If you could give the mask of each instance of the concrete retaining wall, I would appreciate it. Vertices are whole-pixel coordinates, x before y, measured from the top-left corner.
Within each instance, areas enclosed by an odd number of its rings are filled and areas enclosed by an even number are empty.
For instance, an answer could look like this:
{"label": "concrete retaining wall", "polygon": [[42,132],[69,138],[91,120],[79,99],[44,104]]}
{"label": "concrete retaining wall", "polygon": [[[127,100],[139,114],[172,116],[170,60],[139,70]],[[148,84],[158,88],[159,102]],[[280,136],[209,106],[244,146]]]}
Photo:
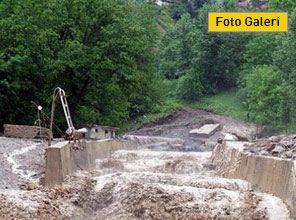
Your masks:
{"label": "concrete retaining wall", "polygon": [[249,153],[243,152],[243,148],[244,142],[225,142],[214,149],[212,156],[212,161],[216,164],[218,173],[224,177],[242,179],[250,182],[255,190],[257,189],[263,192],[272,194],[282,199],[289,207],[294,218],[296,219],[296,163],[295,161],[278,158],[261,156],[253,155]]}
{"label": "concrete retaining wall", "polygon": [[117,150],[126,149],[136,149],[135,143],[127,141],[105,140],[99,140],[97,141],[83,141],[79,144],[83,147],[80,149],[74,150],[69,142],[60,142],[46,149],[46,160],[45,181],[45,185],[50,186],[60,184],[63,182],[66,176],[73,173],[78,170],[87,170],[95,166],[95,160],[101,158],[105,158],[109,157],[112,152]]}

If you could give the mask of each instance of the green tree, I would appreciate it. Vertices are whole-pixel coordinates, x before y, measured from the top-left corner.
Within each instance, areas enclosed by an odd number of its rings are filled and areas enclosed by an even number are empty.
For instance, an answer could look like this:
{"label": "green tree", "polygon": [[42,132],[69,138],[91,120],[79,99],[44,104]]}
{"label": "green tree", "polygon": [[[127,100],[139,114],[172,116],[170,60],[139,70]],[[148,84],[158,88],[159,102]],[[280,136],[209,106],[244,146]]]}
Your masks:
{"label": "green tree", "polygon": [[[135,110],[134,105],[138,106],[138,114],[151,110],[152,103],[158,100],[158,95],[153,82],[156,84],[154,59],[155,55],[155,44],[158,34],[157,25],[154,19],[154,4],[136,3],[130,0],[126,1],[116,0],[51,0],[47,1],[35,0],[5,0],[0,2],[0,86],[0,119],[0,123],[21,123],[32,124],[36,112],[31,108],[30,101],[33,100],[44,106],[46,111],[49,112],[52,91],[54,87],[59,86],[65,89],[69,97],[69,104],[72,116],[77,123],[107,123],[111,125],[121,125]],[[57,121],[65,121],[62,113],[57,115]],[[147,101],[139,103],[141,99]],[[7,111],[8,107],[12,111]],[[87,112],[91,113],[88,117]]]}
{"label": "green tree", "polygon": [[178,92],[179,96],[183,99],[191,101],[199,99],[204,94],[209,94],[214,93],[220,89],[231,87],[235,85],[238,69],[244,60],[243,55],[245,49],[245,45],[249,39],[249,35],[221,33],[222,34],[209,33],[207,27],[208,12],[213,12],[233,10],[239,10],[238,3],[232,0],[221,3],[205,3],[200,10],[197,18],[193,18],[188,14],[183,15],[181,19],[177,21],[176,25],[165,34],[160,47],[160,52],[159,71],[168,79],[179,79]]}
{"label": "green tree", "polygon": [[249,41],[246,46],[246,50],[244,54],[245,61],[248,65],[252,66],[263,65],[270,65],[273,63],[273,59],[272,55],[275,50],[276,50],[277,44],[277,36],[272,34],[260,34]]}
{"label": "green tree", "polygon": [[191,2],[190,0],[189,7],[189,13],[190,13],[192,17],[197,17],[199,13],[199,11],[205,3],[210,3],[210,0],[192,0]]}
{"label": "green tree", "polygon": [[246,51],[244,55],[245,63],[241,66],[240,79],[240,85],[241,89],[239,93],[247,105],[254,120],[255,120],[261,123],[269,124],[277,127],[282,126],[286,128],[295,120],[295,110],[296,104],[294,98],[296,94],[295,86],[296,84],[295,58],[296,56],[295,52],[296,48],[295,39],[295,10],[289,16],[289,33],[269,34],[260,34],[250,40],[246,46]]}
{"label": "green tree", "polygon": [[269,2],[268,3],[270,8],[272,9],[284,11],[288,11],[291,12],[296,6],[296,2],[293,0],[269,0]]}
{"label": "green tree", "polygon": [[262,11],[262,6],[266,3],[261,0],[251,0],[251,9],[253,9],[257,10]]}
{"label": "green tree", "polygon": [[231,10],[238,11],[239,9],[237,4],[232,1],[226,1],[222,4],[206,4],[201,8],[198,20],[198,23],[203,33],[199,39],[199,51],[200,57],[198,67],[204,72],[203,75],[207,82],[206,91],[210,91],[207,93],[212,93],[222,88],[227,88],[235,85],[237,74],[238,69],[243,61],[243,55],[245,50],[245,46],[249,39],[250,38],[248,34],[230,33],[209,33],[207,29],[207,20],[208,12],[213,12],[226,11]]}
{"label": "green tree", "polygon": [[281,121],[281,116],[284,116],[281,109],[281,101],[282,81],[280,72],[271,66],[258,66],[253,69],[250,74],[247,75],[246,78],[247,98],[246,103],[250,112],[250,118],[255,121],[263,124],[276,125]]}
{"label": "green tree", "polygon": [[188,2],[178,2],[174,4],[171,7],[171,17],[176,20],[180,19],[181,18],[183,14],[185,14],[189,12],[189,7]]}
{"label": "green tree", "polygon": [[204,88],[202,82],[202,76],[200,72],[196,70],[192,69],[188,72],[188,73],[180,78],[179,83],[177,89],[177,93],[180,98],[187,101],[192,102],[190,101],[195,101],[201,98],[203,94],[204,90]]}
{"label": "green tree", "polygon": [[183,15],[181,19],[177,21],[176,25],[170,28],[167,32],[162,40],[161,45],[159,49],[160,54],[159,57],[159,69],[163,75],[164,74],[166,78],[171,79],[176,79],[184,75],[189,67],[192,59],[191,52],[192,42],[193,44],[192,33],[197,29],[194,22],[188,13]]}

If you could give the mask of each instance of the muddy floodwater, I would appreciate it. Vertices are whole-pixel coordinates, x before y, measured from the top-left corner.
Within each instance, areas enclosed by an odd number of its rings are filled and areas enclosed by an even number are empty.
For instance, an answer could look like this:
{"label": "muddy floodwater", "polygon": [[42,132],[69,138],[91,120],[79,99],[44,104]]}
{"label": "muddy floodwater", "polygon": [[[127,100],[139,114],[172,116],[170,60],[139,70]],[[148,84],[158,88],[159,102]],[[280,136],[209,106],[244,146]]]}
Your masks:
{"label": "muddy floodwater", "polygon": [[1,203],[0,208],[0,219],[106,219],[115,220],[124,219],[128,220],[145,219],[248,219],[289,219],[288,210],[281,200],[270,195],[253,192],[249,183],[241,180],[233,180],[216,177],[215,172],[210,160],[211,152],[173,152],[145,149],[130,151],[123,150],[114,152],[110,158],[96,161],[96,168],[91,171],[80,171],[66,180],[64,184],[50,189],[43,186],[34,179],[34,175],[42,177],[42,174],[34,174],[34,163],[29,166],[33,171],[27,172],[22,170],[28,162],[25,158],[34,150],[36,155],[41,154],[42,149],[36,150],[38,143],[32,142],[31,146],[25,145],[18,151],[13,150],[14,154],[6,155],[0,160],[10,168],[12,176],[23,183],[18,189],[15,184],[0,190]]}
{"label": "muddy floodwater", "polygon": [[[116,151],[108,158],[96,160],[96,167],[91,170],[81,170],[68,177],[63,185],[50,188],[44,186],[45,154],[46,143],[39,140],[28,140],[0,137],[0,219],[37,219],[104,220],[222,220],[290,220],[288,208],[280,199],[271,195],[253,191],[251,185],[246,181],[235,179],[227,179],[216,176],[215,166],[211,161],[211,151],[216,145],[218,140],[227,133],[235,133],[240,140],[250,140],[256,133],[256,125],[197,110],[188,109],[177,112],[165,118],[126,134],[129,139],[137,142],[139,150],[126,150]],[[188,136],[190,130],[208,123],[221,124],[223,128],[208,139],[196,139]]]}

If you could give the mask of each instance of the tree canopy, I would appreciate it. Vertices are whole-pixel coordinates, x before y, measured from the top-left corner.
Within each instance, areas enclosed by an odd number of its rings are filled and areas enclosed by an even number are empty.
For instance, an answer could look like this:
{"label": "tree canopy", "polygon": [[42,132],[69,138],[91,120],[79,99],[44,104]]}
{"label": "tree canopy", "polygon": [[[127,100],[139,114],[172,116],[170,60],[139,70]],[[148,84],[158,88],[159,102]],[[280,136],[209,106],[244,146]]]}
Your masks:
{"label": "tree canopy", "polygon": [[[238,87],[238,93],[249,112],[249,119],[260,123],[284,126],[295,121],[296,70],[296,4],[290,0],[271,0],[262,8],[262,1],[252,1],[252,7],[243,10],[252,10],[289,11],[289,29],[287,33],[260,34],[238,33],[209,33],[207,25],[208,12],[242,11],[237,0],[212,1],[206,0],[185,1],[167,6],[157,6],[156,1],[110,0],[2,0],[0,6],[0,123],[33,124],[36,119],[36,111],[31,105],[30,100],[43,106],[46,113],[50,113],[52,90],[59,85],[67,92],[71,114],[76,125],[94,123],[122,126],[131,118],[135,118],[152,112],[156,113],[177,106],[176,102],[195,102],[206,95],[214,94],[229,88]],[[60,126],[66,126],[61,108],[55,119]]]}
{"label": "tree canopy", "polygon": [[[140,114],[150,109],[157,100],[158,94],[152,82],[156,80],[155,73],[154,47],[158,34],[154,13],[153,6],[143,3],[136,4],[131,1],[111,0],[51,0],[47,1],[35,0],[2,0],[0,6],[0,124],[9,123],[32,124],[36,114],[30,103],[31,99],[44,107],[48,113],[54,87],[60,86],[67,91],[71,113],[76,123],[98,123],[114,125],[120,125],[129,118],[130,114]],[[59,113],[57,121],[64,121],[63,115]]]}

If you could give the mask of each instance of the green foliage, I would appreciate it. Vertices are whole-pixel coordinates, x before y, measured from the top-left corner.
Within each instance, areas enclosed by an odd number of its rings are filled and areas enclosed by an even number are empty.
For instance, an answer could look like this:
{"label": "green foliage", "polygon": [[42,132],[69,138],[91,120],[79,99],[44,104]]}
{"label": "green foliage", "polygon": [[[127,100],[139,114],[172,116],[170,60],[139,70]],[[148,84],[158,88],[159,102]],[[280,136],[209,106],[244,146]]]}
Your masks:
{"label": "green foliage", "polygon": [[[133,114],[143,114],[150,110],[149,106],[158,101],[159,94],[153,83],[157,80],[155,76],[156,69],[154,64],[155,50],[154,46],[158,36],[157,24],[155,20],[155,4],[135,3],[130,0],[126,1],[116,0],[51,0],[47,1],[35,0],[2,0],[0,4],[0,117],[0,123],[32,124],[36,113],[32,108],[30,103],[31,99],[45,107],[45,111],[49,113],[52,92],[54,87],[59,86],[66,90],[69,100],[70,110],[75,122],[80,123],[88,122],[115,125],[121,125]],[[57,116],[57,120],[64,124],[65,121],[61,112]]]}
{"label": "green foliage", "polygon": [[247,34],[231,33],[208,33],[207,28],[207,20],[208,12],[231,11],[239,11],[238,4],[231,1],[224,1],[223,5],[217,3],[213,4],[205,4],[201,10],[199,16],[199,23],[202,27],[203,34],[200,38],[199,45],[199,51],[200,57],[198,67],[205,72],[203,74],[205,81],[206,79],[205,87],[209,94],[216,92],[216,91],[234,86],[236,82],[236,78],[238,69],[243,62],[243,55],[245,50],[245,46],[251,36]]}
{"label": "green foliage", "polygon": [[180,19],[181,18],[183,14],[185,14],[189,12],[189,7],[187,6],[190,6],[186,3],[180,2],[176,2],[178,3],[173,4],[171,10],[171,17],[176,20]]}
{"label": "green foliage", "polygon": [[155,8],[156,12],[156,15],[157,21],[160,26],[166,30],[171,27],[171,26],[175,24],[175,20],[171,17],[171,13],[169,8],[167,7],[157,7]]}
{"label": "green foliage", "polygon": [[192,57],[192,53],[191,48],[194,41],[194,35],[192,34],[196,31],[196,26],[194,22],[191,18],[189,14],[184,14],[180,20],[176,24],[176,25],[167,30],[165,35],[162,40],[159,50],[160,51],[159,56],[159,71],[168,79],[176,79],[184,75],[189,67]]}
{"label": "green foliage", "polygon": [[[66,90],[69,100],[70,110],[76,124],[94,123],[114,125],[123,127],[130,118],[137,118],[134,122],[139,125],[151,120],[155,120],[181,108],[180,100],[195,103],[200,100],[199,104],[194,105],[217,113],[229,115],[241,119],[248,119],[275,126],[287,126],[296,121],[296,88],[296,6],[293,0],[269,0],[269,9],[276,11],[289,11],[289,33],[267,34],[209,33],[207,29],[208,12],[241,11],[237,0],[226,0],[221,2],[206,0],[193,0],[167,7],[158,7],[155,1],[111,0],[1,0],[0,8],[0,123],[34,124],[36,113],[29,102],[32,100],[43,106],[46,112],[50,112],[52,91],[57,85]],[[237,97],[232,91],[208,97],[203,96],[212,94],[234,87],[238,83],[240,88]],[[55,117],[59,125],[65,126],[65,119],[59,106]],[[253,10],[262,10],[261,1],[252,0]]]}
{"label": "green foliage", "polygon": [[240,11],[237,2],[231,0],[222,2],[224,4],[214,3],[209,3],[203,2],[198,14],[198,18],[192,18],[189,14],[185,14],[177,21],[176,25],[169,29],[164,36],[160,45],[159,68],[160,73],[167,79],[172,80],[178,79],[177,94],[181,99],[188,101],[193,101],[197,100],[205,94],[210,94],[214,93],[220,89],[231,87],[235,85],[236,81],[236,73],[243,61],[244,48],[249,38],[249,35],[235,34],[228,34],[224,33],[218,34],[208,33],[207,28],[207,22],[208,12],[227,11]]}
{"label": "green foliage", "polygon": [[289,11],[289,12],[295,8],[296,6],[296,2],[293,0],[269,0],[269,4],[270,8],[277,10],[285,11]]}
{"label": "green foliage", "polygon": [[251,9],[253,9],[257,10],[262,11],[262,6],[266,3],[260,0],[251,0],[250,4],[251,2]]}
{"label": "green foliage", "polygon": [[180,78],[179,83],[177,89],[177,93],[180,98],[187,101],[195,101],[201,98],[204,91],[204,90],[203,86],[201,82],[201,76],[199,72],[194,70],[193,70],[188,73]]}
{"label": "green foliage", "polygon": [[192,17],[197,17],[201,8],[202,8],[204,4],[212,2],[209,0],[192,0],[191,2],[190,0],[189,7],[189,13],[190,13]]}
{"label": "green foliage", "polygon": [[273,59],[272,55],[275,50],[276,50],[277,44],[277,35],[271,34],[259,34],[248,42],[246,46],[246,50],[244,54],[245,61],[249,66],[266,65],[270,65],[273,63]]}
{"label": "green foliage", "polygon": [[[239,95],[246,105],[249,111],[249,118],[263,124],[267,124],[285,131],[289,130],[296,119],[295,110],[296,105],[295,101],[296,89],[295,91],[296,79],[296,74],[295,70],[296,66],[296,53],[295,35],[296,27],[296,11],[293,10],[289,17],[289,32],[276,34],[261,34],[256,36],[249,41],[246,46],[246,51],[244,54],[245,61],[241,68],[239,81],[240,87]],[[270,1],[271,6],[280,8],[287,6],[288,1]]]}
{"label": "green foliage", "polygon": [[[161,56],[159,67],[160,72],[168,81],[173,79],[176,90],[173,94],[181,99],[195,103],[193,106],[202,108],[216,113],[229,115],[236,118],[249,120],[286,130],[296,121],[296,103],[295,99],[296,93],[296,25],[296,6],[293,0],[269,0],[269,9],[276,11],[289,11],[289,32],[273,34],[246,34],[218,33],[214,34],[207,31],[207,24],[208,12],[241,11],[236,0],[228,0],[221,3],[197,1],[203,4],[195,13],[190,12],[192,17],[187,16],[177,21],[176,26],[166,33],[161,44]],[[237,95],[224,93],[206,97],[203,95],[216,93],[217,91],[233,87],[239,83],[239,90]],[[250,10],[263,10],[261,1],[252,0]],[[185,51],[187,56],[183,56],[181,51]],[[195,25],[193,31],[191,25]],[[193,101],[199,100],[197,104]]]}
{"label": "green foliage", "polygon": [[280,40],[279,40],[277,49],[274,51],[273,56],[274,65],[278,67],[282,72],[283,73],[283,77],[288,80],[292,80],[294,84],[295,83],[295,79],[296,55],[296,50],[295,52],[296,47],[295,36],[292,34],[289,34],[285,35],[281,35]]}
{"label": "green foliage", "polygon": [[263,124],[267,124],[276,125],[280,120],[280,104],[278,101],[280,97],[282,81],[280,76],[280,72],[276,70],[271,66],[258,66],[253,69],[246,77],[247,99],[247,105],[249,110],[250,118],[252,118],[256,121]]}
{"label": "green foliage", "polygon": [[242,96],[243,101],[246,97],[244,93],[245,93],[245,84],[244,77],[252,71],[254,67],[261,65],[272,65],[273,63],[273,55],[278,45],[278,35],[274,34],[258,34],[250,39],[247,43],[246,45],[246,49],[243,55],[244,59],[244,61],[240,69],[239,76],[237,79],[242,89],[239,91],[241,96]]}

